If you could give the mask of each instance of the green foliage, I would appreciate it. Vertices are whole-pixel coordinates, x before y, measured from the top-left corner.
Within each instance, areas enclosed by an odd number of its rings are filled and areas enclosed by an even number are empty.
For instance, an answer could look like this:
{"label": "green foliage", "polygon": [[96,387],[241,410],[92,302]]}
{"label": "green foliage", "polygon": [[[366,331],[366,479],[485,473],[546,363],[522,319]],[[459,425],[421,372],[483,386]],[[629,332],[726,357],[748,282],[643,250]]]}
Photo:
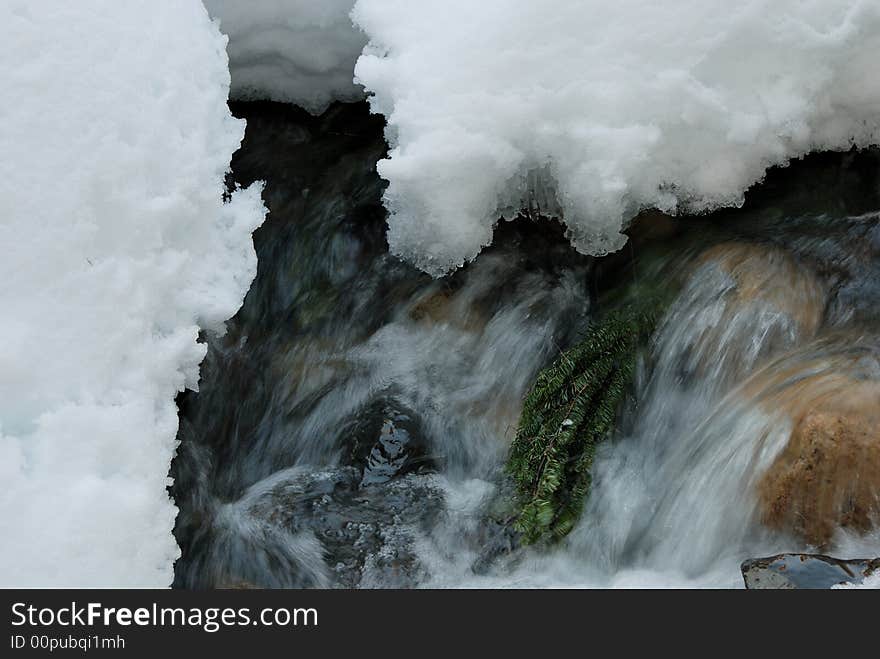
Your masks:
{"label": "green foliage", "polygon": [[640,347],[653,330],[663,305],[658,302],[648,305],[628,306],[613,312],[589,328],[583,340],[573,348],[561,354],[553,364],[541,372],[525,400],[516,437],[506,466],[518,489],[521,510],[515,524],[526,544],[559,539],[571,530],[579,516],[591,482],[591,469],[596,445],[613,432],[619,408],[629,388]]}

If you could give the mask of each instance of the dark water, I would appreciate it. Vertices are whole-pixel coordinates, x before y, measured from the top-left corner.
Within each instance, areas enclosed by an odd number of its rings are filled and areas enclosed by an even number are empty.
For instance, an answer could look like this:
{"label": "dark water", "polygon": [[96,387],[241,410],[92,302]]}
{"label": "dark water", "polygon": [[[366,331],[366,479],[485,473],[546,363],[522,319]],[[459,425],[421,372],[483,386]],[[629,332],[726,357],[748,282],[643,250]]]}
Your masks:
{"label": "dark water", "polygon": [[[646,571],[657,585],[685,579],[726,584],[755,533],[750,504],[737,504],[741,519],[735,524],[713,524],[725,512],[723,487],[695,501],[692,495],[720,457],[708,449],[673,451],[651,430],[681,421],[673,435],[683,437],[714,414],[727,392],[774,353],[802,345],[817,329],[771,340],[758,321],[775,303],[735,310],[736,328],[707,347],[688,329],[699,314],[726,313],[725,278],[693,268],[698,255],[714,244],[747,244],[781,252],[809,272],[821,293],[817,321],[824,328],[844,328],[875,337],[880,296],[880,227],[880,157],[874,152],[817,155],[771,174],[741,209],[670,222],[639,223],[624,251],[599,261],[573,252],[556,223],[521,220],[499,226],[494,245],[463,270],[437,281],[389,255],[384,238],[383,184],[373,168],[385,152],[381,118],[369,115],[365,104],[335,105],[319,118],[277,103],[234,104],[233,112],[248,119],[247,138],[232,163],[235,182],[264,181],[269,218],[253,237],[259,260],[258,277],[224,337],[210,338],[199,391],[180,396],[180,448],[172,467],[173,495],[180,509],[175,533],[183,554],[176,566],[175,587],[200,588],[232,585],[373,587],[433,584],[613,584],[616,573]],[[626,410],[621,435],[597,465],[597,483],[582,525],[552,557],[509,552],[517,543],[494,509],[507,495],[500,469],[517,422],[521,400],[539,369],[578,338],[593,316],[626,284],[631,291],[665,276],[688,281],[636,383],[642,407]],[[702,512],[716,537],[702,550],[730,549],[730,571],[705,558],[687,563],[687,547],[667,542],[651,521],[664,511],[646,500],[668,500],[665,522],[690,543],[700,543],[700,530],[691,523]],[[707,374],[683,367],[697,347],[730,360]],[[747,428],[736,459],[749,464],[751,447]],[[776,315],[764,324],[784,330],[790,318]],[[666,483],[690,483],[678,500]],[[761,533],[754,546],[783,539]],[[518,555],[515,565],[495,557]],[[701,509],[688,516],[685,502]],[[755,358],[740,372],[746,353]],[[724,487],[740,488],[745,476]]]}

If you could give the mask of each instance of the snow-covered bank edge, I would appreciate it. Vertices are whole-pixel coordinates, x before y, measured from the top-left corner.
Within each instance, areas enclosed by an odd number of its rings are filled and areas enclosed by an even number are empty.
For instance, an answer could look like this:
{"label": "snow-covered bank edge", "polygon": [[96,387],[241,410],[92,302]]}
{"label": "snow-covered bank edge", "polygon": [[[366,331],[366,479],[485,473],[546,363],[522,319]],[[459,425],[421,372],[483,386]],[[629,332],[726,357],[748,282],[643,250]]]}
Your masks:
{"label": "snow-covered bank edge", "polygon": [[14,0],[0,8],[0,73],[6,100],[0,107],[0,282],[0,374],[0,576],[0,586],[169,586],[178,549],[171,532],[177,511],[166,490],[178,425],[175,395],[185,388],[196,388],[205,346],[196,341],[201,328],[222,333],[224,321],[236,312],[257,270],[251,234],[265,216],[258,185],[236,192],[223,204],[224,175],[243,135],[244,122],[232,117],[226,105],[230,83],[225,41],[199,0],[123,3],[107,0],[71,5]]}
{"label": "snow-covered bank edge", "polygon": [[329,0],[319,3],[296,0],[204,0],[228,36],[234,97],[285,100],[319,113],[333,100],[354,100],[366,90],[374,111],[386,116],[390,154],[377,165],[381,176],[389,181],[384,202],[389,212],[390,250],[433,274],[442,274],[475,257],[492,239],[496,220],[515,216],[521,209],[565,220],[571,242],[583,253],[601,254],[620,249],[626,240],[621,232],[642,209],[689,213],[742,204],[744,191],[762,179],[767,169],[812,152],[880,143],[880,88],[873,70],[880,43],[880,4],[874,0],[757,0],[732,6],[722,0],[670,0],[661,5],[647,0],[549,0],[531,4],[507,0],[420,0]]}
{"label": "snow-covered bank edge", "polygon": [[366,87],[374,110],[387,116],[388,157],[378,163],[379,174],[390,182],[383,200],[390,213],[388,237],[391,251],[434,274],[442,274],[474,258],[491,240],[498,217],[513,218],[522,208],[564,218],[571,243],[583,253],[600,255],[623,247],[626,223],[643,209],[655,208],[668,213],[698,213],[741,204],[746,189],[763,179],[766,170],[814,151],[846,149],[880,143],[880,83],[873,70],[880,47],[880,4],[873,0],[760,0],[732,5],[722,0],[620,0],[553,0],[529,4],[507,0],[474,3],[467,0],[357,0],[352,16],[371,40],[355,67],[356,80]]}

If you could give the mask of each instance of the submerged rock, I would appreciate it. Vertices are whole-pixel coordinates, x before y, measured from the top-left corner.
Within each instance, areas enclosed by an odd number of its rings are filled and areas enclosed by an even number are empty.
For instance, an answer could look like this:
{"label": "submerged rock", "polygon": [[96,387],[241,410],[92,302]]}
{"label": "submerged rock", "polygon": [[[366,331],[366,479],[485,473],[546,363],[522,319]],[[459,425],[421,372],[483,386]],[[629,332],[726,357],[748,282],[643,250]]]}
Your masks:
{"label": "submerged rock", "polygon": [[839,584],[850,583],[859,583],[880,568],[880,558],[843,560],[823,555],[803,554],[781,554],[766,558],[750,559],[742,563],[741,569],[746,589],[827,589]]}
{"label": "submerged rock", "polygon": [[679,323],[682,334],[678,339],[681,344],[690,345],[682,373],[711,378],[715,382],[737,382],[765,360],[814,336],[822,322],[826,295],[823,285],[815,275],[786,252],[772,246],[756,243],[725,242],[703,252],[696,260],[696,267],[677,306],[678,315],[691,318],[689,323]]}
{"label": "submerged rock", "polygon": [[409,473],[435,471],[437,464],[436,456],[431,456],[419,416],[393,399],[381,399],[365,407],[357,416],[352,434],[347,440],[351,443],[347,462],[362,471],[361,487],[380,484]]}
{"label": "submerged rock", "polygon": [[815,333],[822,320],[825,301],[825,293],[821,284],[814,274],[800,264],[788,253],[775,247],[753,243],[726,242],[706,250],[699,258],[697,262],[714,264],[732,279],[732,287],[724,293],[731,299],[733,307],[756,300],[760,301],[771,310],[789,317],[803,335],[809,336]]}
{"label": "submerged rock", "polygon": [[326,565],[330,568],[330,585],[337,587],[398,588],[416,586],[426,578],[426,571],[418,557],[414,543],[421,533],[427,533],[443,510],[444,495],[430,474],[410,474],[364,488],[357,472],[349,467],[325,472],[323,476],[310,474],[305,477],[309,491],[307,497],[289,496],[283,491],[276,491],[273,503],[277,515],[276,519],[289,528],[304,525],[315,534],[322,546]]}
{"label": "submerged rock", "polygon": [[426,579],[427,571],[416,553],[416,540],[431,529],[444,508],[444,492],[432,474],[410,474],[368,487],[361,487],[361,473],[354,466],[317,470],[297,467],[282,471],[251,487],[239,500],[220,505],[193,543],[184,587],[199,589],[211,588],[394,587],[415,587]]}

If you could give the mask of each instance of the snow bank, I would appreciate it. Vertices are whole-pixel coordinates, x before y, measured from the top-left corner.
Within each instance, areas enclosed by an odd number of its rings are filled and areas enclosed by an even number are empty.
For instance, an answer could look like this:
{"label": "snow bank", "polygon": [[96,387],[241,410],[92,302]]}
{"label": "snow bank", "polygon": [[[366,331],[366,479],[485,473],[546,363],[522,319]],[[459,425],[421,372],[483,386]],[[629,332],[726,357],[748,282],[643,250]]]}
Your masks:
{"label": "snow bank", "polygon": [[235,193],[228,205],[221,202],[223,175],[243,133],[243,122],[231,117],[225,104],[229,82],[224,39],[198,0],[66,3],[9,0],[0,6],[0,75],[5,101],[0,107],[0,307],[0,586],[167,586],[172,580],[172,562],[179,553],[171,533],[176,510],[165,489],[177,428],[176,392],[196,385],[205,347],[195,341],[200,327],[222,330],[224,320],[236,311],[257,269],[250,234],[265,215],[257,187]]}
{"label": "snow bank", "polygon": [[761,178],[766,168],[816,149],[837,149],[877,142],[880,135],[880,81],[875,68],[880,49],[880,0],[755,0],[733,3],[722,0],[547,0],[536,4],[510,0],[359,0],[352,16],[371,38],[356,67],[356,77],[372,94],[373,109],[387,116],[391,154],[378,165],[381,175],[390,181],[384,201],[391,212],[389,237],[393,251],[438,274],[474,257],[491,239],[493,223],[502,213],[509,217],[522,207],[564,215],[573,244],[583,252],[599,254],[622,247],[621,227],[643,207],[656,207],[668,212],[697,211],[741,203],[744,190]]}
{"label": "snow bank", "polygon": [[354,27],[349,16],[355,0],[204,0],[209,13],[221,21],[221,30],[230,36],[228,49],[232,79],[232,93],[234,97],[267,99],[294,103],[316,113],[322,111],[333,100],[355,100],[363,97],[363,89],[353,83],[354,64],[366,41],[366,36]]}

